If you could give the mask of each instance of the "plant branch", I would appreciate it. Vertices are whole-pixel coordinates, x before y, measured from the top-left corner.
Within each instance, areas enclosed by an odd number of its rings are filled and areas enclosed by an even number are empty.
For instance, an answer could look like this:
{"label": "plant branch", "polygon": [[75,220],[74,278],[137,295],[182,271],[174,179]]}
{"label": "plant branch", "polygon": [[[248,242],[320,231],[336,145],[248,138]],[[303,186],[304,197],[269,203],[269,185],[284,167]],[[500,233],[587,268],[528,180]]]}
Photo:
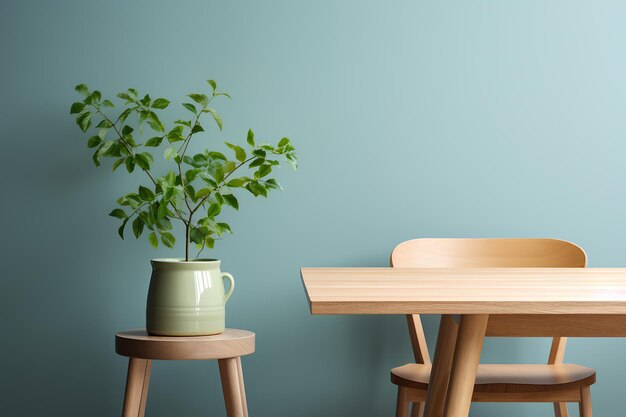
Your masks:
{"label": "plant branch", "polygon": [[[117,127],[116,124],[111,121],[111,119],[102,112],[99,107],[92,106],[101,116],[111,124],[116,133],[119,137],[118,139],[124,146],[126,150],[129,155],[134,157],[135,153],[127,142],[123,138],[123,136]],[[186,224],[187,224],[182,215],[171,201],[170,204],[176,213],[178,218]],[[157,186],[158,184],[152,174],[146,169],[141,168],[148,176],[154,185]]]}
{"label": "plant branch", "polygon": [[[250,161],[256,158],[256,156],[254,156],[247,159],[236,166],[231,172],[226,175],[218,185],[216,189],[220,189],[222,183],[223,185],[227,179],[238,169]],[[192,210],[191,214],[195,213],[204,203],[210,196],[211,192],[204,197],[202,198],[196,207]]]}

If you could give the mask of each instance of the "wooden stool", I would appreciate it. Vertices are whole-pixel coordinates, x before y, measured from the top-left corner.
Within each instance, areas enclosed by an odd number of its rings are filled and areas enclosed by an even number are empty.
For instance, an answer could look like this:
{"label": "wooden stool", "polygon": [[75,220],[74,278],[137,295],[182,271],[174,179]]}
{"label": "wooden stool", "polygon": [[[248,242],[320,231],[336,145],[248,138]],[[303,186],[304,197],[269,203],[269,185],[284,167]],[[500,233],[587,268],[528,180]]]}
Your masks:
{"label": "wooden stool", "polygon": [[123,410],[123,417],[144,417],[145,411],[152,360],[156,359],[165,360],[195,360],[218,359],[219,367],[227,415],[229,417],[248,417],[247,407],[240,356],[252,354],[255,350],[255,334],[249,331],[233,329],[226,329],[222,334],[210,336],[178,337],[151,336],[144,330],[135,330],[116,333],[116,352],[121,355],[129,357],[129,362]]}

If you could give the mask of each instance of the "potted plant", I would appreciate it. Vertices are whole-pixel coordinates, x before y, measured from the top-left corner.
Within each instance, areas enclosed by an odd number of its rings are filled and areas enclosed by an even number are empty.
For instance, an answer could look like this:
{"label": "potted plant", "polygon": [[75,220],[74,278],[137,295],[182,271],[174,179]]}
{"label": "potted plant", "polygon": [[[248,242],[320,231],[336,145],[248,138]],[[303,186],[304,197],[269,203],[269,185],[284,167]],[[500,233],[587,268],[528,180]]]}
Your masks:
{"label": "potted plant", "polygon": [[[227,93],[218,92],[215,80],[208,80],[210,94],[195,93],[187,96],[190,100],[181,103],[191,117],[177,120],[168,128],[158,115],[168,108],[171,102],[164,98],[153,99],[132,88],[116,95],[124,102],[118,111],[112,101],[103,98],[101,92],[81,83],[75,89],[83,99],[72,104],[70,113],[75,115],[77,124],[84,133],[94,131],[88,136],[87,146],[95,150],[92,158],[95,165],[100,166],[103,159],[111,158],[113,171],[123,166],[128,172],[143,171],[147,182],[117,200],[118,207],[109,214],[122,221],[117,232],[123,240],[128,223],[135,237],[145,236],[155,249],[160,243],[172,249],[176,241],[173,230],[173,221],[184,225],[185,257],[180,259],[153,259],[147,306],[147,330],[152,334],[176,336],[218,334],[224,330],[224,307],[234,288],[234,280],[230,274],[220,272],[220,260],[198,258],[203,249],[213,247],[217,238],[232,231],[229,225],[218,220],[223,208],[228,207],[237,210],[239,206],[235,193],[246,191],[257,197],[266,197],[271,190],[283,188],[270,175],[282,160],[295,169],[297,160],[294,148],[288,138],[282,138],[274,145],[256,142],[254,132],[248,129],[245,148],[236,144],[224,142],[234,156],[229,157],[213,148],[192,154],[191,141],[205,131],[203,117],[208,115],[221,131],[224,121],[211,105],[215,99],[222,97],[231,98]],[[199,251],[195,259],[189,258],[192,243]],[[231,281],[226,293],[223,278]]]}

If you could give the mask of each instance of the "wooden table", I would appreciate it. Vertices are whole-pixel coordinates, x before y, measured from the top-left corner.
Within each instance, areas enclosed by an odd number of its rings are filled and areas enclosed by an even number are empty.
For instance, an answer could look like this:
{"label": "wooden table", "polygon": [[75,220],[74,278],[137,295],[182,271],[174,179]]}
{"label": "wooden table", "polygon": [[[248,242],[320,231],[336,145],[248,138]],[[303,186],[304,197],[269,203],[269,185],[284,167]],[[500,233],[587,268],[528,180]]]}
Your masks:
{"label": "wooden table", "polygon": [[[425,417],[468,417],[476,373],[485,336],[537,336],[626,337],[626,268],[452,268],[448,269],[404,268],[301,268],[301,274],[312,314],[443,314],[445,319],[440,327],[425,408]],[[447,336],[446,326],[459,325],[456,342]]]}

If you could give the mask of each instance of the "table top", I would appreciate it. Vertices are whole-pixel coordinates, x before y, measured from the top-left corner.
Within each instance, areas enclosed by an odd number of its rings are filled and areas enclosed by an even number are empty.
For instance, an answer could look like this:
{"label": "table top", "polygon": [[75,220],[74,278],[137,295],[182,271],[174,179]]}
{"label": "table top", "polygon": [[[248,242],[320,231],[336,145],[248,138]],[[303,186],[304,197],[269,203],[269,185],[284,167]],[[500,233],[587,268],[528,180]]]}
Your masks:
{"label": "table top", "polygon": [[255,352],[255,333],[249,331],[236,329],[226,329],[221,334],[206,336],[157,336],[149,335],[145,329],[140,329],[115,333],[116,352],[121,355],[135,358],[150,359],[179,360],[219,359],[243,356]]}
{"label": "table top", "polygon": [[312,314],[626,314],[626,268],[394,268],[301,268],[301,274]]}

